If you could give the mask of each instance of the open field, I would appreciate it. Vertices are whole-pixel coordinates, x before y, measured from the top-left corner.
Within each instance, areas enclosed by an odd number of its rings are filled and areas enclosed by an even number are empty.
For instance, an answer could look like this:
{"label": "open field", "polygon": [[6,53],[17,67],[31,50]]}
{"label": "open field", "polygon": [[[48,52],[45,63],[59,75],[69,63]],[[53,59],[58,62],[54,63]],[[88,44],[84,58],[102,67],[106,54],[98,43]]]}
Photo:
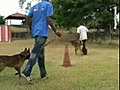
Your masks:
{"label": "open field", "polygon": [[[42,80],[39,75],[39,70],[37,64],[33,67],[32,75],[33,83],[32,85],[27,82],[24,78],[19,78],[19,77],[14,75],[14,74],[16,71],[15,70],[11,68],[7,68],[2,72],[0,72],[0,90],[118,90],[118,60],[119,52],[118,48],[107,48],[101,47],[94,45],[89,45],[87,44],[88,51],[88,55],[86,56],[81,57],[79,51],[77,57],[74,52],[74,48],[68,42],[68,47],[69,51],[70,59],[72,66],[66,68],[62,66],[63,62],[64,54],[65,43],[59,43],[56,41],[54,41],[54,42],[45,47],[46,63],[46,67],[48,75],[48,77],[46,80]],[[33,39],[28,39],[26,40],[17,40],[10,43],[6,42],[1,42],[0,45],[0,55],[6,54],[7,55],[12,55],[21,52],[25,47],[32,48],[34,43]],[[23,69],[27,61],[26,61],[23,67],[21,68]]]}

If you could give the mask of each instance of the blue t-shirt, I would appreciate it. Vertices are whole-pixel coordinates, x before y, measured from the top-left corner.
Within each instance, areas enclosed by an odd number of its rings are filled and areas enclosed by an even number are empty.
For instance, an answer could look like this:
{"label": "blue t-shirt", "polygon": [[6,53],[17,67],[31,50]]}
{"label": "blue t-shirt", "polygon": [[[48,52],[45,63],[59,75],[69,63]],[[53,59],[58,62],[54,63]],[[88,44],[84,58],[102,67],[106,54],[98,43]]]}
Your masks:
{"label": "blue t-shirt", "polygon": [[53,7],[52,3],[45,1],[41,1],[43,2],[40,2],[32,7],[31,7],[29,11],[28,16],[32,17],[32,33],[31,31],[32,37],[39,36],[46,36],[47,38],[48,34],[48,23],[46,18],[49,16],[52,16],[53,14]]}

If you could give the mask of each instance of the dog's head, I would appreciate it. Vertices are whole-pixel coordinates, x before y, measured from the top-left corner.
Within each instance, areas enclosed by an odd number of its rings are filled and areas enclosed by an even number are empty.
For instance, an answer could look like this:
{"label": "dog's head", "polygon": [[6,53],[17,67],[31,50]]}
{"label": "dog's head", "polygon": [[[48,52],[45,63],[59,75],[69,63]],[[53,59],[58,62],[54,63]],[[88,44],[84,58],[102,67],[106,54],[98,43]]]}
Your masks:
{"label": "dog's head", "polygon": [[71,39],[70,42],[73,46],[74,45],[76,41],[75,39]]}
{"label": "dog's head", "polygon": [[29,59],[30,55],[30,48],[26,49],[28,48],[25,48],[24,51],[23,51],[19,54],[25,58],[25,59]]}
{"label": "dog's head", "polygon": [[80,43],[80,41],[76,39],[71,39],[70,41],[72,45],[75,45]]}

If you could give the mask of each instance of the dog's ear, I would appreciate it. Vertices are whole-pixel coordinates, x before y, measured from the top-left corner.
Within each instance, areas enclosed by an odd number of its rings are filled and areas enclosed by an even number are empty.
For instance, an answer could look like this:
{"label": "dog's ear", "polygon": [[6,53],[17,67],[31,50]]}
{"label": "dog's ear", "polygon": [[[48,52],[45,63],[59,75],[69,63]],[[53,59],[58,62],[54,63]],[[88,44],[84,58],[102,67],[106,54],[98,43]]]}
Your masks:
{"label": "dog's ear", "polygon": [[27,48],[25,48],[24,51],[27,51]]}
{"label": "dog's ear", "polygon": [[30,48],[28,48],[27,52],[30,52]]}

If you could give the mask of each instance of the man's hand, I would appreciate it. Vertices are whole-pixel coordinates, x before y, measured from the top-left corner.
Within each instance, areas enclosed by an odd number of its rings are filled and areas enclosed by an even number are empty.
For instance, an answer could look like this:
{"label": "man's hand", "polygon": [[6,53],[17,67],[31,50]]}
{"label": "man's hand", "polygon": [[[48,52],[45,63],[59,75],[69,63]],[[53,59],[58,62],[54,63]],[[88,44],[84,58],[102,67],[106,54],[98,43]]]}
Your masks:
{"label": "man's hand", "polygon": [[60,32],[56,31],[55,34],[59,37],[63,36],[62,35]]}

